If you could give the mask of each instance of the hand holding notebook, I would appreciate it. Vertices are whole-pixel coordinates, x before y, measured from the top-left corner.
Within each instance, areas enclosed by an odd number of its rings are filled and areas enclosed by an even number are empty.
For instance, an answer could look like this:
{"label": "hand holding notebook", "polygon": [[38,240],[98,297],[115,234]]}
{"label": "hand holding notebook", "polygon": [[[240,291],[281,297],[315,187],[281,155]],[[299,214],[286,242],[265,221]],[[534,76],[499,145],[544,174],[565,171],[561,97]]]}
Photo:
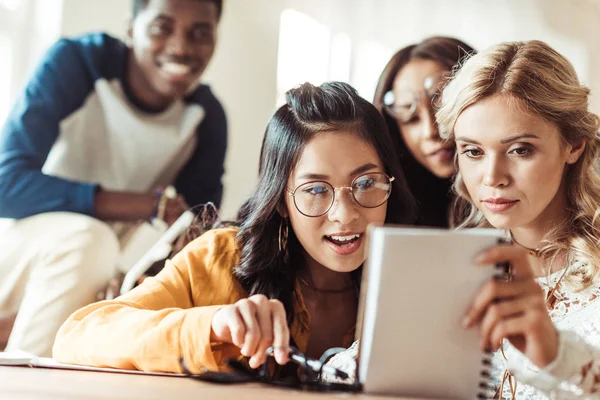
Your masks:
{"label": "hand holding notebook", "polygon": [[464,330],[461,322],[475,295],[483,284],[504,272],[505,265],[482,267],[475,264],[475,258],[478,253],[505,240],[503,231],[475,229],[461,231],[392,227],[375,227],[370,231],[368,261],[363,277],[359,325],[360,339],[358,377],[366,392],[372,393],[467,399],[489,394],[486,380],[488,356],[481,351],[478,330]]}
{"label": "hand holding notebook", "polygon": [[[548,313],[553,306],[554,296],[557,285],[544,297],[545,293],[536,281],[525,249],[514,246],[498,246],[481,254],[476,261],[480,263],[496,263],[504,260],[509,262],[511,267],[511,281],[486,282],[478,292],[465,316],[463,327],[468,328],[480,325],[481,336],[480,343],[482,348],[498,349],[502,345],[505,338],[538,367],[545,367],[557,358],[558,350],[559,334]],[[563,278],[568,269],[565,268],[559,281]]]}

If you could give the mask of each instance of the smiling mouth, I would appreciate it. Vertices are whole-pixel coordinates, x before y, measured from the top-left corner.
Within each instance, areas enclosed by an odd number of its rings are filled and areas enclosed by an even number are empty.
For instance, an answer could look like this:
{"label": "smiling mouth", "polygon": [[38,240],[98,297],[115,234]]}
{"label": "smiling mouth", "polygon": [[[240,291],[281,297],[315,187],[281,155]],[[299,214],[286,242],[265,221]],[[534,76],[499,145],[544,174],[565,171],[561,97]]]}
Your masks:
{"label": "smiling mouth", "polygon": [[362,233],[355,233],[357,234],[339,235],[324,235],[324,241],[328,243],[330,248],[337,254],[343,256],[350,255],[356,252],[360,248],[364,234]]}
{"label": "smiling mouth", "polygon": [[187,74],[191,73],[192,69],[189,65],[182,64],[169,62],[168,63],[164,63],[161,68],[165,71],[174,74]]}
{"label": "smiling mouth", "polygon": [[199,70],[199,66],[175,62],[165,62],[158,65],[162,72],[166,74],[169,79],[175,81],[184,81],[189,79]]}
{"label": "smiling mouth", "polygon": [[349,235],[341,236],[336,235],[328,236],[326,234],[325,239],[337,245],[341,246],[351,244],[358,240],[363,235],[361,234],[353,234]]}

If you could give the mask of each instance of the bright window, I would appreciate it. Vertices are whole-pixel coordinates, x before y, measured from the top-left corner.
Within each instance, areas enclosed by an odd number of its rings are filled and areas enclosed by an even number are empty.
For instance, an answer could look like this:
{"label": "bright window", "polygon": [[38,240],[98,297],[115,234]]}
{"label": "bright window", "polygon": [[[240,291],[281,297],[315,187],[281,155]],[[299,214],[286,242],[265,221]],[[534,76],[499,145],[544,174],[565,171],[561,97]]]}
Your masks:
{"label": "bright window", "polygon": [[0,7],[4,8],[9,11],[14,11],[16,10],[22,5],[23,1],[21,0],[0,0]]}
{"label": "bright window", "polygon": [[33,70],[37,66],[39,59],[50,45],[54,42],[59,35],[59,31],[63,6],[62,0],[0,0],[0,126],[3,123],[17,95],[22,89]]}
{"label": "bright window", "polygon": [[335,80],[348,81],[350,76],[351,48],[351,41],[349,36],[343,33],[332,33],[330,29],[313,18],[296,10],[288,9],[281,13],[278,55],[277,78],[277,106],[283,104],[285,100],[285,92],[297,85],[307,82],[318,85],[326,81]]}
{"label": "bright window", "polygon": [[15,93],[15,75],[17,58],[14,50],[21,47],[24,30],[26,27],[26,17],[29,0],[0,0],[0,125],[4,121],[10,109]]}
{"label": "bright window", "polygon": [[393,53],[389,48],[375,41],[362,41],[356,46],[351,79],[352,84],[361,95],[368,100],[372,100],[374,95],[378,79],[385,66],[391,57]]}
{"label": "bright window", "polygon": [[5,60],[0,63],[0,123],[5,120],[10,109],[12,97],[11,94],[12,66],[13,54],[11,40],[4,34],[0,33],[0,59]]}

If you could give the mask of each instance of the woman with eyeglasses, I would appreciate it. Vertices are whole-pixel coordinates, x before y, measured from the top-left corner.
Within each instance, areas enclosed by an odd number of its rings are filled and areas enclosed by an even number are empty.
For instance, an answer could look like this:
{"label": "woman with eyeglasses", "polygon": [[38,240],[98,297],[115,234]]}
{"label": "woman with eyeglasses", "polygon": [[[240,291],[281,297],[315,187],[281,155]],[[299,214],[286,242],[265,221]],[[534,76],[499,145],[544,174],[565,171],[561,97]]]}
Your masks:
{"label": "woman with eyeglasses", "polygon": [[191,371],[223,369],[226,359],[245,357],[253,369],[265,362],[267,349],[275,345],[274,359],[281,365],[288,361],[287,345],[292,345],[313,358],[333,347],[348,346],[353,340],[356,320],[361,267],[365,260],[365,233],[369,223],[410,223],[414,213],[413,202],[382,116],[373,105],[363,99],[346,83],[328,83],[316,87],[307,83],[287,93],[285,104],[277,110],[267,127],[262,145],[257,186],[239,212],[238,227],[207,231],[175,256],[155,278],[149,278],[132,291],[114,300],[93,304],[74,313],[59,330],[54,347],[54,357],[59,362],[141,370],[180,372],[180,357]]}
{"label": "woman with eyeglasses", "polygon": [[600,363],[592,357],[600,351],[600,167],[598,159],[600,118],[589,110],[589,90],[580,83],[575,70],[568,60],[542,41],[504,43],[494,46],[469,59],[445,88],[441,98],[441,106],[436,115],[442,137],[457,143],[458,173],[455,183],[458,205],[467,217],[458,227],[493,227],[509,231],[515,244],[491,249],[478,260],[482,265],[508,260],[516,271],[511,281],[492,281],[482,287],[464,321],[465,328],[479,326],[482,349],[496,350],[493,361],[498,394],[519,399],[539,399],[544,394],[561,399],[584,393],[600,392]]}
{"label": "woman with eyeglasses", "polygon": [[454,143],[444,143],[440,138],[435,117],[435,99],[441,87],[452,70],[461,64],[468,55],[476,53],[472,47],[457,39],[446,37],[431,37],[417,44],[408,46],[400,50],[391,58],[380,77],[375,94],[374,104],[384,115],[388,128],[391,133],[410,188],[417,201],[419,207],[417,225],[448,227],[450,218],[451,190],[451,178],[454,173]]}
{"label": "woman with eyeglasses", "polygon": [[[596,393],[600,398],[600,173],[598,161],[600,119],[588,110],[589,90],[580,84],[576,73],[570,62],[542,41],[499,44],[468,59],[444,89],[436,116],[442,137],[456,143],[459,172],[455,181],[459,214],[468,218],[454,221],[459,228],[490,227],[509,230],[515,244],[491,248],[475,260],[485,266],[500,262],[510,262],[514,271],[511,281],[490,281],[476,294],[463,322],[465,329],[480,329],[482,350],[493,351],[494,381],[491,398],[539,399],[548,397],[564,399]],[[337,355],[329,363],[353,376],[357,347],[355,343],[349,351]]]}

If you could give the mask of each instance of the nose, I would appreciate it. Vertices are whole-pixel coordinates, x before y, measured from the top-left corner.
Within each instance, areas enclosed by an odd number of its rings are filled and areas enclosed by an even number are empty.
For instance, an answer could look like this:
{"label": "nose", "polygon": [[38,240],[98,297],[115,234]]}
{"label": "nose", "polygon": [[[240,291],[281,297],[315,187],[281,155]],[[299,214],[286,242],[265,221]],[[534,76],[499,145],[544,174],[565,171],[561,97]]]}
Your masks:
{"label": "nose", "polygon": [[421,116],[423,123],[423,137],[427,139],[438,141],[440,139],[438,126],[435,119],[434,112],[431,106],[425,106],[421,112],[422,116]]}
{"label": "nose", "polygon": [[[358,205],[352,196],[350,188],[340,188],[336,190],[336,194],[334,202],[328,213],[328,219],[332,222],[338,222],[343,225],[348,225],[359,218]],[[347,190],[347,194],[343,192]]]}
{"label": "nose", "polygon": [[185,58],[189,53],[189,47],[188,38],[186,32],[182,30],[175,30],[168,40],[166,48],[167,52],[170,56]]}
{"label": "nose", "polygon": [[484,179],[484,184],[489,187],[504,187],[508,185],[510,181],[509,174],[505,170],[505,166],[502,160],[497,156],[492,155],[488,159]]}

